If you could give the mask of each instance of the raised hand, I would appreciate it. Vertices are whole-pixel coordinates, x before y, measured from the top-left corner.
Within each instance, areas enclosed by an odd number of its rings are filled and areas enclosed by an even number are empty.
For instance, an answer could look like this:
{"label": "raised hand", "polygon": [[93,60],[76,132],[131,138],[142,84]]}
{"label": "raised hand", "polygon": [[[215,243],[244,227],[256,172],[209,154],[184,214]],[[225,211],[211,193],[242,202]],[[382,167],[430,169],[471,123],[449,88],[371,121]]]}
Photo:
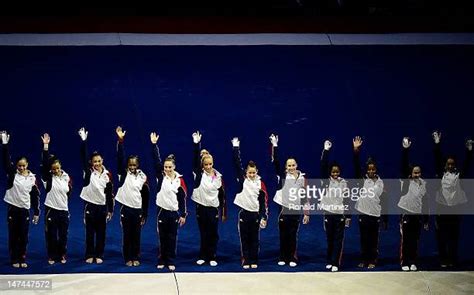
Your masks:
{"label": "raised hand", "polygon": [[186,218],[184,217],[179,217],[179,218],[178,222],[180,227],[182,227],[186,222]]}
{"label": "raised hand", "polygon": [[78,133],[82,141],[86,141],[88,136],[88,131],[86,131],[84,127],[83,127],[79,129]]}
{"label": "raised hand", "polygon": [[8,144],[10,137],[10,135],[5,131],[0,131],[1,136],[1,140],[2,144]]}
{"label": "raised hand", "polygon": [[118,137],[119,140],[122,141],[123,141],[124,137],[125,137],[126,131],[123,130],[121,126],[118,126],[116,129],[116,133]]}
{"label": "raised hand", "polygon": [[402,145],[404,149],[405,147],[405,149],[410,147],[411,145],[411,141],[409,137],[404,137],[402,141]]}
{"label": "raised hand", "polygon": [[232,142],[232,146],[234,147],[238,147],[240,146],[240,142],[238,138],[239,137],[235,137],[230,141]]}
{"label": "raised hand", "polygon": [[261,219],[260,223],[260,227],[261,229],[265,229],[267,225],[267,221],[265,219]]}
{"label": "raised hand", "polygon": [[474,140],[470,139],[469,138],[466,142],[466,148],[470,151],[472,151],[474,142]]}
{"label": "raised hand", "polygon": [[324,142],[324,149],[328,151],[331,149],[332,145],[331,141],[327,140]]}
{"label": "raised hand", "polygon": [[436,144],[440,143],[441,137],[441,132],[438,131],[434,131],[432,134],[433,139]]}
{"label": "raised hand", "polygon": [[151,134],[150,132],[150,139],[152,144],[156,144],[158,142],[159,136],[156,132],[152,132]]}
{"label": "raised hand", "polygon": [[353,140],[353,147],[355,150],[359,149],[363,142],[361,137],[360,136],[356,136]]}
{"label": "raised hand", "polygon": [[192,134],[193,140],[193,142],[196,144],[200,142],[202,137],[202,133],[201,135],[199,131],[197,131]]}
{"label": "raised hand", "polygon": [[40,216],[37,215],[33,216],[32,223],[35,225],[37,225],[39,221],[39,217]]}
{"label": "raised hand", "polygon": [[48,133],[44,133],[43,137],[42,135],[41,138],[42,140],[44,145],[48,145],[50,142],[50,137]]}
{"label": "raised hand", "polygon": [[277,147],[278,145],[278,135],[271,134],[269,138],[271,143],[273,147]]}

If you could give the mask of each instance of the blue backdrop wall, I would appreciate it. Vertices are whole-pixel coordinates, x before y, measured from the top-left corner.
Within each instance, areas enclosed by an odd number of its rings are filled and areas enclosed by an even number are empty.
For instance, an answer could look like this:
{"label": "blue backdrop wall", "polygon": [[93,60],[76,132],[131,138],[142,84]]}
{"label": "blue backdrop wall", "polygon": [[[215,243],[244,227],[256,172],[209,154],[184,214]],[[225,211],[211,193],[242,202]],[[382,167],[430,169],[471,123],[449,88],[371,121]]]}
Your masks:
{"label": "blue backdrop wall", "polygon": [[[300,169],[312,177],[319,177],[319,159],[324,139],[331,139],[334,145],[332,155],[342,164],[344,177],[351,178],[351,138],[357,134],[364,137],[364,156],[371,155],[378,160],[382,178],[398,178],[402,136],[413,137],[412,158],[422,165],[425,178],[434,176],[431,133],[435,128],[443,131],[443,147],[462,158],[465,138],[473,134],[472,118],[474,85],[474,46],[182,46],[86,47],[0,47],[0,129],[11,133],[11,150],[14,156],[27,155],[33,172],[38,172],[42,145],[40,137],[45,131],[51,135],[51,151],[60,157],[64,169],[73,176],[74,188],[70,205],[69,262],[65,265],[47,266],[43,223],[30,227],[29,259],[31,266],[26,272],[38,273],[155,271],[158,244],[154,200],[156,190],[151,163],[149,133],[154,130],[160,134],[159,144],[163,155],[174,153],[177,158],[177,170],[184,175],[191,192],[192,131],[199,130],[203,133],[203,145],[215,156],[215,166],[225,176],[230,210],[229,222],[220,225],[221,240],[219,246],[220,266],[211,271],[233,271],[240,269],[236,209],[232,203],[236,188],[232,167],[230,138],[240,136],[243,158],[256,160],[273,199],[276,181],[270,161],[268,136],[273,132],[279,134],[282,154],[297,156]],[[142,167],[151,179],[152,191],[149,220],[142,235],[143,267],[130,269],[124,266],[121,256],[121,231],[117,213],[109,225],[106,249],[106,263],[101,266],[86,266],[82,261],[84,249],[84,231],[82,223],[81,176],[78,129],[84,125],[89,131],[89,148],[103,153],[106,167],[115,172],[115,128],[118,124],[126,130],[126,152],[140,155]],[[301,264],[296,270],[323,270],[326,245],[320,216],[315,216],[309,225],[301,227],[299,249]],[[179,234],[178,271],[210,271],[209,267],[199,268],[194,265],[199,243],[193,203],[188,199],[190,218]],[[261,233],[261,270],[277,270],[278,236],[275,206],[271,201],[269,227]],[[393,215],[389,229],[380,236],[380,270],[398,269],[399,235],[397,217]],[[344,265],[346,269],[355,269],[359,249],[357,221],[348,229],[345,242]],[[467,216],[463,224],[461,251],[464,269],[473,268],[472,237],[473,217]],[[437,251],[432,225],[430,232],[423,233],[420,252],[423,268],[435,268]],[[0,273],[15,272],[8,264],[6,208],[4,203],[0,208]],[[5,178],[0,178],[0,192],[5,192]],[[390,200],[394,205],[398,200],[395,194]]]}

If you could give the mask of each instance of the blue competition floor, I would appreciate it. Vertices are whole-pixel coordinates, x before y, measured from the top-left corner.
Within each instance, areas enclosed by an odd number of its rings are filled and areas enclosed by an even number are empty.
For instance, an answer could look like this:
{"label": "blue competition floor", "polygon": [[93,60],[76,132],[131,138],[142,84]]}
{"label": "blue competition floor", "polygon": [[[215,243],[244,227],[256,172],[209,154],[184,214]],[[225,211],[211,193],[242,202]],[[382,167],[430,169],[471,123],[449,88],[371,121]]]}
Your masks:
{"label": "blue competition floor", "polygon": [[[160,135],[159,143],[163,156],[173,152],[177,157],[177,171],[184,174],[191,192],[192,132],[199,129],[203,134],[203,144],[215,156],[215,167],[223,174],[226,181],[230,214],[228,222],[220,225],[219,268],[197,267],[194,263],[198,253],[199,239],[193,204],[188,198],[189,217],[187,223],[179,232],[177,271],[206,271],[227,272],[240,271],[240,249],[237,228],[236,208],[232,203],[236,188],[232,167],[230,138],[240,136],[243,160],[254,159],[273,199],[276,180],[270,163],[268,137],[271,132],[279,133],[282,156],[295,155],[301,169],[311,177],[319,177],[319,159],[323,141],[328,137],[334,144],[332,155],[343,166],[343,177],[352,178],[351,141],[356,134],[364,137],[364,157],[370,155],[378,159],[381,178],[398,178],[402,136],[411,136],[413,140],[412,159],[422,165],[425,178],[434,176],[430,133],[435,129],[443,130],[444,149],[463,158],[463,142],[467,136],[473,136],[474,46],[161,46],[0,47],[0,129],[11,132],[11,149],[13,156],[26,155],[30,160],[30,168],[38,174],[42,133],[47,132],[52,136],[51,150],[59,156],[65,170],[73,176],[74,188],[70,204],[71,218],[68,247],[69,260],[66,265],[47,265],[43,218],[38,226],[30,226],[30,242],[28,248],[29,269],[19,271],[8,266],[6,204],[0,204],[0,273],[155,272],[158,252],[154,198],[156,190],[151,164],[149,133],[156,130]],[[117,213],[108,227],[104,265],[87,265],[83,263],[84,245],[84,229],[82,221],[82,206],[79,196],[82,184],[77,130],[84,125],[89,131],[90,150],[98,150],[105,156],[105,166],[115,173],[115,128],[119,124],[126,130],[126,152],[140,155],[142,167],[149,176],[153,191],[148,221],[142,232],[142,267],[126,268],[121,255],[121,231]],[[298,246],[300,263],[297,269],[281,268],[276,265],[279,250],[276,208],[271,201],[269,227],[261,232],[260,271],[320,271],[324,270],[326,245],[321,216],[314,216],[309,225],[301,226]],[[380,234],[380,266],[375,270],[399,270],[399,237],[398,216],[391,216],[390,229]],[[472,270],[474,266],[473,216],[467,216],[463,223],[460,251],[462,270]],[[433,219],[430,231],[422,233],[419,265],[421,269],[437,270],[437,252]],[[346,233],[343,261],[344,270],[356,270],[359,247],[358,225],[356,219]],[[0,180],[1,195],[5,190],[5,178]],[[399,197],[393,194],[390,202],[395,205]]]}

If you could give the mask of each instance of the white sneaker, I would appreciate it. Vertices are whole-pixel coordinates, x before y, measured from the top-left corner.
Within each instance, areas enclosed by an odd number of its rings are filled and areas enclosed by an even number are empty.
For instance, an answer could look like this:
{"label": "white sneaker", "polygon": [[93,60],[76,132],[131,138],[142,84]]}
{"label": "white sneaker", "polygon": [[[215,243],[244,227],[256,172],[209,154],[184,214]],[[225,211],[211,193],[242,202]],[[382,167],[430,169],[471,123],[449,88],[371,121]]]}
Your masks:
{"label": "white sneaker", "polygon": [[203,265],[205,262],[205,260],[201,259],[200,259],[196,261],[196,264],[199,265]]}
{"label": "white sneaker", "polygon": [[251,268],[254,269],[258,268],[258,265],[256,264],[251,264]]}
{"label": "white sneaker", "polygon": [[278,265],[280,266],[284,266],[286,264],[285,261],[278,261]]}
{"label": "white sneaker", "polygon": [[213,260],[212,260],[209,262],[210,266],[214,267],[218,265],[217,261]]}
{"label": "white sneaker", "polygon": [[332,268],[332,265],[331,264],[327,264],[325,267],[327,268],[325,269],[329,269],[328,270]]}
{"label": "white sneaker", "polygon": [[296,267],[297,265],[297,263],[292,261],[289,263],[290,268],[291,267]]}
{"label": "white sneaker", "polygon": [[243,269],[249,269],[250,267],[250,265],[246,264],[247,265],[243,265]]}
{"label": "white sneaker", "polygon": [[88,264],[94,263],[93,262],[93,258],[89,258],[84,261]]}
{"label": "white sneaker", "polygon": [[410,269],[410,267],[408,266],[402,266],[402,271],[409,271]]}
{"label": "white sneaker", "polygon": [[173,265],[169,265],[168,268],[170,271],[175,271],[176,267]]}
{"label": "white sneaker", "polygon": [[338,267],[336,266],[332,266],[331,271],[332,272],[338,272]]}
{"label": "white sneaker", "polygon": [[157,269],[163,269],[165,266],[161,264],[159,264],[158,266],[157,264]]}
{"label": "white sneaker", "polygon": [[99,258],[96,258],[96,263],[98,264],[102,264],[103,263],[103,259]]}
{"label": "white sneaker", "polygon": [[20,263],[16,263],[12,264],[13,267],[16,268],[20,268]]}
{"label": "white sneaker", "polygon": [[413,271],[417,271],[417,268],[415,264],[413,264],[410,266],[410,270]]}

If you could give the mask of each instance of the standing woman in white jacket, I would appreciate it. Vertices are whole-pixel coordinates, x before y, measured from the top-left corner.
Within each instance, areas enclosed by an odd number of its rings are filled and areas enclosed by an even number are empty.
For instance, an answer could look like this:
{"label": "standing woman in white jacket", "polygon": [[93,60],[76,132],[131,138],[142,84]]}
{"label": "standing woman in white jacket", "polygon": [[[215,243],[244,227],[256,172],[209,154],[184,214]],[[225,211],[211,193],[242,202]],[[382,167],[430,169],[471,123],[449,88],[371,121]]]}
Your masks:
{"label": "standing woman in white jacket", "polygon": [[45,133],[42,137],[43,147],[42,156],[41,175],[42,181],[46,191],[45,206],[45,234],[48,257],[48,263],[53,264],[56,262],[66,263],[67,259],[66,255],[69,223],[70,217],[68,207],[68,203],[72,188],[72,184],[71,179],[67,173],[63,170],[60,160],[49,152],[50,138],[49,134]]}
{"label": "standing woman in white jacket", "polygon": [[159,150],[157,143],[160,136],[153,131],[150,135],[153,151],[154,165],[158,184],[157,185],[158,192],[156,198],[156,203],[158,211],[157,220],[157,227],[160,243],[160,253],[157,268],[162,270],[166,265],[170,271],[174,271],[176,254],[178,225],[183,226],[186,221],[187,212],[186,207],[186,199],[187,189],[182,175],[175,171],[176,166],[174,156],[170,155],[162,162]]}
{"label": "standing woman in white jacket", "polygon": [[10,261],[11,265],[15,268],[27,268],[26,257],[26,252],[28,241],[28,236],[30,217],[30,209],[33,209],[33,224],[37,224],[39,220],[39,191],[36,182],[36,177],[28,168],[28,162],[26,157],[21,157],[16,160],[15,164],[11,161],[8,144],[11,136],[5,131],[1,131],[0,134],[2,145],[2,149],[3,167],[7,176],[7,188],[4,199],[8,206],[7,210],[9,247]]}

